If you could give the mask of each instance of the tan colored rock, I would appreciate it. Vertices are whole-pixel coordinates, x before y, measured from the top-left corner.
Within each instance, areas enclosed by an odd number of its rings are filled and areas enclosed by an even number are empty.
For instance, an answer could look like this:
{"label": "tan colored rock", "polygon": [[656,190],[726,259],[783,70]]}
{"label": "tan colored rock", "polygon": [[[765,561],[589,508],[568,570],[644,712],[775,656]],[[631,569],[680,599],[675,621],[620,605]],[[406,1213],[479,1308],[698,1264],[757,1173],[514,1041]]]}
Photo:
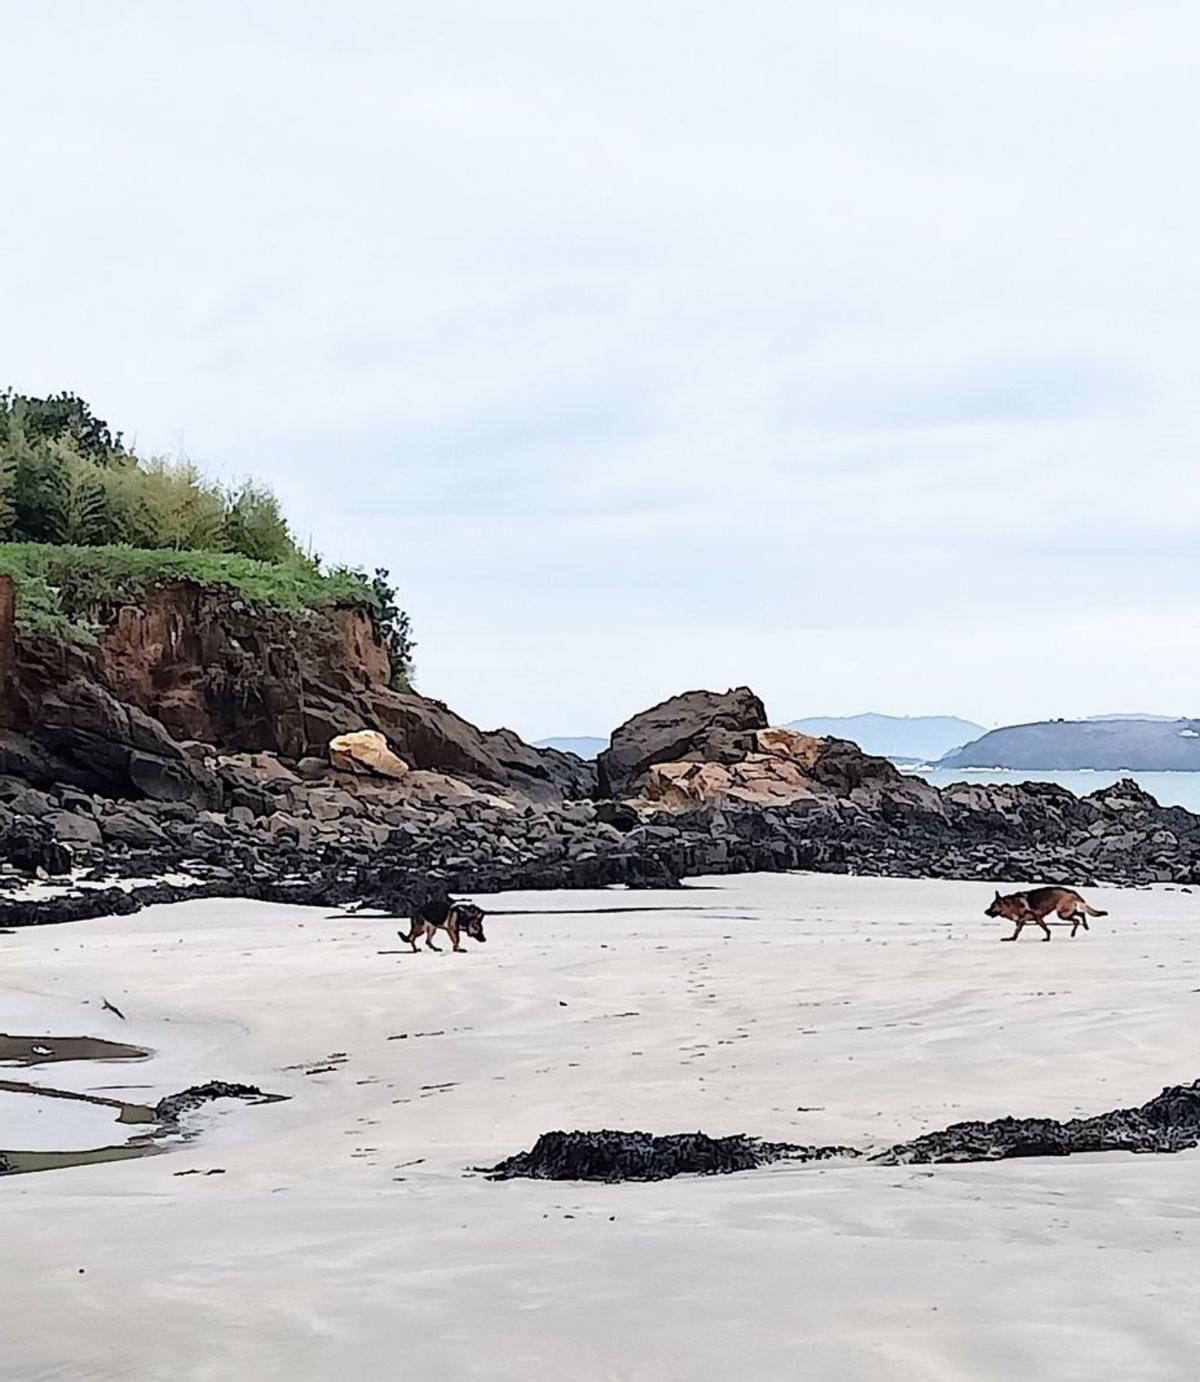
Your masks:
{"label": "tan colored rock", "polygon": [[653,765],[649,770],[642,800],[646,804],[670,810],[687,810],[702,805],[733,801],[762,805],[783,805],[811,796],[819,789],[800,764],[778,754],[750,754],[738,764],[679,762]]}
{"label": "tan colored rock", "polygon": [[451,800],[459,803],[474,802],[514,812],[518,809],[517,804],[496,794],[483,791],[448,774],[432,771],[414,769],[409,775],[405,784],[405,796],[407,800],[424,801]]}
{"label": "tan colored rock", "polygon": [[762,753],[788,759],[809,769],[821,754],[823,745],[819,738],[786,728],[773,728],[757,731],[756,738],[758,749]]}
{"label": "tan colored rock", "polygon": [[384,735],[375,730],[362,730],[337,736],[330,741],[328,747],[330,763],[337,770],[396,779],[402,778],[409,772],[408,765],[391,750]]}

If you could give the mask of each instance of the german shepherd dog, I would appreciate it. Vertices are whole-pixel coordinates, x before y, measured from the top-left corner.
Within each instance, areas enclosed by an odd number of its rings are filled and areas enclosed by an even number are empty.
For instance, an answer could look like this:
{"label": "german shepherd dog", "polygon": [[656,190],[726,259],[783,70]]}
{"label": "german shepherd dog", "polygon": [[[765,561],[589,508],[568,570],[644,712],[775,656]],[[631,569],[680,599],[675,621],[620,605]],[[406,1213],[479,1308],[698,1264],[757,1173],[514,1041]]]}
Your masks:
{"label": "german shepherd dog", "polygon": [[442,948],[433,944],[433,937],[439,929],[444,929],[455,952],[461,952],[460,935],[465,934],[479,943],[487,943],[483,928],[484,911],[473,903],[453,901],[445,897],[427,899],[413,910],[409,934],[399,933],[400,939],[410,944],[413,952],[417,953],[418,941],[423,934],[427,949],[438,951]]}
{"label": "german shepherd dog", "polygon": [[1094,908],[1084,900],[1078,892],[1062,887],[1045,887],[1002,896],[997,891],[993,902],[984,912],[989,918],[1002,917],[1015,922],[1015,931],[1010,935],[1001,938],[1005,941],[1016,941],[1027,923],[1034,922],[1043,929],[1045,942],[1051,940],[1051,933],[1045,919],[1051,912],[1056,912],[1059,919],[1072,922],[1071,938],[1074,938],[1080,925],[1089,930],[1087,916],[1102,917],[1108,915],[1106,911]]}

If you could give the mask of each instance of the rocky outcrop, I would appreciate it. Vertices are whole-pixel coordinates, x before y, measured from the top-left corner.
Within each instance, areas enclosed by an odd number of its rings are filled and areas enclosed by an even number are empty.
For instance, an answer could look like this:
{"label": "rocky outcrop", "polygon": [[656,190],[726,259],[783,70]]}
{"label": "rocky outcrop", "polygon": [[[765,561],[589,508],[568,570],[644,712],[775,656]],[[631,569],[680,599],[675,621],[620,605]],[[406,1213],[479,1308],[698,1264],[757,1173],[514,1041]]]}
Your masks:
{"label": "rocky outcrop", "polygon": [[99,684],[80,676],[48,689],[39,699],[28,735],[6,732],[0,747],[0,760],[8,772],[18,768],[27,779],[42,786],[66,783],[88,792],[165,801],[189,802],[197,806],[220,806],[222,798],[220,785],[208,768],[191,760],[157,720],[133,705],[125,704]]}
{"label": "rocky outcrop", "polygon": [[[157,588],[138,603],[103,611],[95,647],[18,634],[0,581],[0,672],[10,671],[0,682],[0,770],[18,772],[42,783],[67,782],[90,791],[218,805],[205,772],[190,770],[174,745],[192,740],[221,753],[273,753],[297,762],[306,757],[325,758],[330,739],[368,729],[384,735],[392,751],[414,768],[450,773],[471,782],[495,785],[516,796],[543,802],[594,795],[595,767],[565,752],[534,749],[509,730],[481,731],[439,702],[389,687],[389,663],[365,611],[354,607],[286,612],[251,608],[231,595],[185,583]],[[133,749],[160,762],[130,761]]]}
{"label": "rocky outcrop", "polygon": [[631,718],[614,731],[609,747],[597,757],[598,791],[604,797],[635,796],[643,785],[649,769],[656,764],[676,762],[739,763],[756,748],[755,731],[768,728],[764,705],[749,688],[743,687],[723,693],[689,690]]}
{"label": "rocky outcrop", "polygon": [[[576,756],[552,749],[535,749],[510,730],[481,731],[437,700],[376,687],[370,694],[339,703],[339,715],[344,715],[347,703],[361,712],[355,727],[373,726],[385,733],[391,745],[412,767],[443,771],[473,781],[495,784],[539,802],[590,797],[595,793],[595,767]],[[327,708],[318,715],[311,708],[306,719],[311,735],[319,735],[330,722]]]}
{"label": "rocky outcrop", "polygon": [[[867,756],[847,741],[816,738],[787,728],[752,731],[749,750],[739,761],[683,761],[654,764],[643,774],[640,804],[680,811],[724,803],[764,806],[785,806],[831,792],[846,796],[861,788],[888,789],[903,795],[907,790],[921,791],[912,778],[904,778],[888,761]],[[937,799],[931,788],[929,800]]]}
{"label": "rocky outcrop", "polygon": [[[793,869],[1064,884],[1200,883],[1200,816],[1162,806],[1130,782],[1081,798],[1050,784],[931,786],[842,741],[764,728],[761,704],[750,692],[689,693],[619,732],[615,765],[643,794],[635,800],[587,800],[589,767],[569,755],[538,752],[505,731],[485,735],[434,701],[381,689],[344,695],[342,711],[369,700],[384,720],[388,749],[411,766],[398,778],[340,770],[323,754],[295,758],[200,741],[175,742],[159,721],[100,686],[86,652],[61,650],[60,680],[45,689],[35,725],[0,733],[0,864],[0,889],[36,873],[75,874],[77,886],[52,898],[19,891],[0,907],[0,925],[80,918],[200,893],[321,903],[367,902],[403,913],[433,882],[457,893],[521,888],[669,886],[691,875]],[[24,697],[32,684],[13,675]]]}

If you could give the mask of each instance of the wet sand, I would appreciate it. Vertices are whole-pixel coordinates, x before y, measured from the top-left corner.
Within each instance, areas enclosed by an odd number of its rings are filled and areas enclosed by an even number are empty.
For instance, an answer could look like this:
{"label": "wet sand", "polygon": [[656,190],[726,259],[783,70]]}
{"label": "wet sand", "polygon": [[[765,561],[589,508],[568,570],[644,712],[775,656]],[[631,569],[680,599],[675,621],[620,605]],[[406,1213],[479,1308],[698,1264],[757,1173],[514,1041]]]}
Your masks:
{"label": "wet sand", "polygon": [[[619,1186],[487,1181],[466,1171],[530,1146],[539,1132],[560,1127],[745,1132],[783,1141],[879,1146],[961,1118],[1043,1113],[1061,1118],[1141,1102],[1165,1084],[1200,1076],[1200,898],[1173,891],[1088,893],[1111,912],[1086,938],[1002,945],[979,884],[755,876],[664,894],[507,895],[488,922],[489,943],[464,955],[398,952],[394,922],[255,904],[205,901],[0,937],[0,1026],[12,1033],[86,1035],[151,1050],[147,1060],[62,1061],[1,1071],[23,1081],[146,1105],[203,1077],[245,1081],[291,1096],[286,1104],[213,1106],[194,1116],[202,1136],[177,1151],[144,1159],[0,1179],[5,1229],[5,1335],[0,1378],[649,1378],[1168,1379],[1191,1377],[1200,1303],[1193,1286],[1198,1152],[1171,1157],[1098,1156],[962,1167],[776,1166],[735,1176]],[[129,1021],[100,1008],[107,996]]]}

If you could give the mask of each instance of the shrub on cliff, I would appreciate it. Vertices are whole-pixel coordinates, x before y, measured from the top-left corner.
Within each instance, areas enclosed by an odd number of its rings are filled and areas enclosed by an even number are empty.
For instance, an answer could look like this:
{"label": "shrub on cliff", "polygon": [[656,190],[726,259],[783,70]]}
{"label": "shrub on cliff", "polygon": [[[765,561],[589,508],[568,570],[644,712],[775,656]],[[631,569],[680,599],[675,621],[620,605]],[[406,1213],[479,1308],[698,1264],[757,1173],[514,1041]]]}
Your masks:
{"label": "shrub on cliff", "polygon": [[377,637],[388,653],[391,667],[391,684],[397,690],[408,690],[412,687],[414,642],[409,615],[396,604],[396,589],[391,585],[389,572],[383,568],[376,568],[370,583],[373,592],[372,619]]}
{"label": "shrub on cliff", "polygon": [[0,571],[12,575],[18,586],[18,623],[66,639],[88,640],[110,610],[136,601],[154,586],[181,581],[225,590],[249,604],[291,611],[351,602],[369,610],[377,637],[390,655],[393,686],[410,689],[413,644],[408,616],[398,605],[387,572],[339,568],[325,574],[318,559],[299,550],[273,492],[251,479],[227,488],[208,480],[191,462],[139,458],[83,400],[68,392],[41,399],[8,392],[0,390]]}
{"label": "shrub on cliff", "polygon": [[302,558],[273,493],[251,480],[231,489],[207,480],[192,463],[139,458],[77,397],[66,393],[42,400],[6,392],[0,393],[0,541],[92,546],[125,544],[139,548],[227,552],[273,563]]}

